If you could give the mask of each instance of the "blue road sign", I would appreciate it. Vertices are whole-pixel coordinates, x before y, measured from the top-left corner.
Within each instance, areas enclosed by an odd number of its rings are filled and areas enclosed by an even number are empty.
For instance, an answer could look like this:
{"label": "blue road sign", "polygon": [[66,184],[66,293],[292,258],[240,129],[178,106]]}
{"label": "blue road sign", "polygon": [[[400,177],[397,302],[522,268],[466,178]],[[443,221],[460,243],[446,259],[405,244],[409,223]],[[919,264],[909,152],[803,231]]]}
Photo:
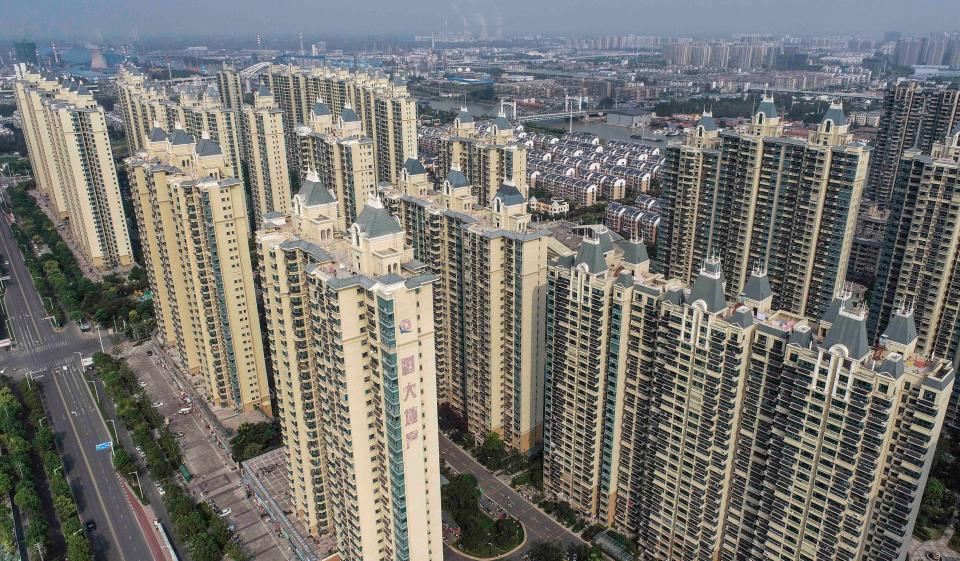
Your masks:
{"label": "blue road sign", "polygon": [[112,441],[108,441],[106,442],[100,443],[96,445],[96,450],[99,451],[110,449],[112,445]]}

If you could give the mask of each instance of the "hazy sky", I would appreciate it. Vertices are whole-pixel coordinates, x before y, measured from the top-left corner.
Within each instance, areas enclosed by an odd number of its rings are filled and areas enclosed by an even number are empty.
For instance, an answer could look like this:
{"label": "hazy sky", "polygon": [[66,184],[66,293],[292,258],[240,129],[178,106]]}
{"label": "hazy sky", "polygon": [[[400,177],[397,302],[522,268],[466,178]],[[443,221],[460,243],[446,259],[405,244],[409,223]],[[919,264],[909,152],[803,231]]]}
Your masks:
{"label": "hazy sky", "polygon": [[404,35],[442,30],[445,18],[450,31],[463,29],[463,17],[475,34],[485,22],[489,34],[494,34],[500,20],[504,34],[529,33],[593,34],[602,32],[677,35],[725,34],[741,32],[815,34],[879,34],[890,29],[919,34],[929,31],[960,30],[960,0],[335,0],[0,0],[0,36],[45,39],[65,36],[94,38],[98,28],[106,39],[131,37],[135,28],[144,37],[180,35],[197,36],[221,36],[231,33],[295,34],[301,31],[308,40],[328,35]]}

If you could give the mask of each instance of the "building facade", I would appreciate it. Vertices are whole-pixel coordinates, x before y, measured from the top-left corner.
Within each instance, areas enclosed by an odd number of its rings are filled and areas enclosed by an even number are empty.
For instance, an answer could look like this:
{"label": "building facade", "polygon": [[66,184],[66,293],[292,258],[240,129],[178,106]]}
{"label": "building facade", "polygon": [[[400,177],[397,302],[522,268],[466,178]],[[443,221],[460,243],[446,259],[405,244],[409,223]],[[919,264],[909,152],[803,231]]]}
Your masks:
{"label": "building facade", "polygon": [[909,80],[890,85],[885,91],[879,129],[871,162],[865,198],[886,207],[893,196],[894,184],[899,169],[901,155],[909,149],[915,148],[928,155],[934,143],[939,142],[949,134],[960,120],[960,89],[956,85],[948,86],[923,83]]}
{"label": "building facade", "polygon": [[290,209],[291,187],[287,157],[286,140],[281,110],[277,107],[272,94],[265,86],[261,86],[254,94],[253,105],[242,105],[243,144],[245,167],[252,205],[254,225],[258,228],[262,225],[264,215],[273,212],[286,212]]}
{"label": "building facade", "polygon": [[692,282],[700,265],[709,257],[720,255],[726,278],[730,280],[728,297],[736,297],[736,287],[742,286],[755,266],[766,269],[775,295],[775,307],[816,317],[823,313],[845,277],[862,193],[866,182],[869,151],[862,143],[854,142],[839,103],[832,104],[816,131],[810,133],[807,141],[783,137],[783,125],[771,98],[764,98],[750,124],[738,131],[719,131],[711,115],[705,114],[683,143],[670,144],[662,174],[661,221],[657,238],[657,259],[665,276]]}
{"label": "building facade", "polygon": [[514,185],[504,184],[486,208],[480,206],[463,171],[449,170],[439,192],[434,192],[421,163],[413,159],[407,161],[400,185],[386,194],[385,205],[400,219],[417,260],[424,263],[439,279],[434,286],[439,397],[465,419],[470,436],[481,442],[491,433],[497,433],[510,448],[526,451],[542,439],[544,310],[546,295],[547,233],[528,229],[531,217],[526,208],[526,201]]}
{"label": "building facade", "polygon": [[249,226],[243,182],[229,175],[232,170],[219,146],[207,137],[197,140],[181,128],[168,133],[156,127],[147,138],[146,148],[127,160],[128,171],[144,252],[144,261],[154,298],[155,313],[162,342],[176,352],[183,367],[205,378],[209,397],[215,405],[243,411],[258,409],[269,415],[271,411],[269,390],[255,292],[253,267],[249,249]]}
{"label": "building facade", "polygon": [[335,117],[325,103],[318,101],[311,112],[311,127],[299,126],[296,134],[300,151],[298,159],[303,175],[315,173],[323,185],[334,192],[339,203],[338,216],[341,222],[340,231],[345,230],[355,220],[366,201],[377,193],[377,173],[374,143],[369,137],[364,136],[359,116],[349,106],[342,109],[339,116]]}
{"label": "building facade", "polygon": [[[870,320],[871,334],[883,333],[899,308],[907,306],[913,310],[918,332],[917,351],[929,356],[945,357],[956,362],[960,345],[960,304],[956,296],[960,291],[960,250],[959,229],[956,209],[960,202],[960,124],[940,142],[934,144],[929,155],[913,148],[903,154],[890,205],[890,215],[877,272],[877,280],[873,292],[872,306],[879,313]],[[955,410],[950,419],[951,424],[957,424],[958,420]]]}
{"label": "building facade", "polygon": [[49,200],[56,215],[67,223],[78,248],[92,266],[105,272],[133,266],[133,257],[105,115],[86,87],[72,80],[58,80],[50,74],[43,74],[24,65],[16,65],[17,77],[14,83],[14,95],[21,120],[29,157],[39,191]]}
{"label": "building facade", "polygon": [[325,102],[334,119],[339,118],[345,106],[358,116],[363,134],[372,140],[377,182],[397,183],[404,161],[417,157],[416,119],[416,103],[401,80],[367,72],[355,72],[325,67],[308,70],[293,66],[273,65],[264,77],[283,112],[290,150],[288,157],[302,178],[304,173],[296,159],[296,130],[299,125],[310,125],[312,110],[318,100]]}
{"label": "building facade", "polygon": [[526,196],[527,192],[526,156],[527,148],[518,142],[513,127],[507,119],[501,115],[483,128],[479,128],[472,115],[464,108],[460,111],[455,119],[451,133],[437,140],[437,166],[440,180],[445,179],[445,173],[451,169],[458,169],[466,176],[480,205],[490,205],[497,192],[504,183],[511,183]]}
{"label": "building facade", "polygon": [[[267,313],[272,353],[281,364],[278,387],[290,395],[282,399],[285,444],[291,457],[310,454],[306,464],[290,463],[308,471],[291,471],[291,478],[310,478],[315,492],[300,497],[319,515],[312,530],[322,531],[323,520],[336,536],[340,558],[349,561],[443,560],[433,305],[433,285],[437,279],[414,259],[400,224],[375,197],[368,202],[345,233],[335,230],[337,206],[330,191],[316,195],[313,191],[324,187],[311,181],[295,197],[292,217],[270,216],[258,236],[264,275],[276,277],[265,284],[265,296],[275,298]],[[283,364],[296,348],[298,363]],[[293,318],[293,333],[286,332],[285,317]],[[313,243],[299,237],[299,233],[315,239]],[[314,410],[310,404],[314,398],[321,405]]]}
{"label": "building facade", "polygon": [[918,355],[912,313],[901,307],[874,347],[867,342],[866,309],[854,305],[849,292],[836,298],[819,321],[772,309],[774,297],[766,273],[754,269],[736,299],[727,298],[723,268],[718,259],[707,259],[692,286],[631,267],[630,250],[591,234],[576,253],[560,257],[550,265],[544,466],[545,488],[585,515],[634,535],[649,558],[672,560],[758,559],[903,560],[910,548],[912,531],[952,389],[954,372],[950,361]]}

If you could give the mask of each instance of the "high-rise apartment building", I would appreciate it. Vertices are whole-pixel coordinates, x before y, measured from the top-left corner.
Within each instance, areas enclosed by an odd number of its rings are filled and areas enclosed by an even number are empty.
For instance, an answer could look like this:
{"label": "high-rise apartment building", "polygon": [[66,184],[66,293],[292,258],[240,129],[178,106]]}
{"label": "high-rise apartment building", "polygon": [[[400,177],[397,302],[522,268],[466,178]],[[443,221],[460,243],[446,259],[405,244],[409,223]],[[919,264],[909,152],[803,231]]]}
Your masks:
{"label": "high-rise apartment building", "polygon": [[310,126],[298,126],[296,137],[300,152],[298,158],[302,174],[316,173],[322,185],[333,191],[340,206],[337,215],[340,221],[339,230],[343,231],[354,222],[367,200],[377,192],[377,181],[376,158],[373,141],[363,134],[362,124],[356,112],[348,105],[341,109],[338,116],[334,116],[326,103],[318,100],[311,109]]}
{"label": "high-rise apartment building", "polygon": [[918,330],[917,348],[923,355],[945,357],[956,362],[960,345],[960,245],[957,211],[960,206],[960,122],[957,127],[941,141],[934,144],[929,154],[917,149],[909,149],[902,155],[890,205],[890,215],[879,263],[872,303],[877,315],[870,318],[871,333],[883,333],[899,308],[906,306],[913,310]]}
{"label": "high-rise apartment building", "polygon": [[153,301],[161,340],[178,354],[181,363],[188,371],[201,374],[206,380],[210,398],[218,406],[244,410],[259,409],[270,415],[270,399],[255,292],[254,274],[249,247],[249,226],[244,188],[241,181],[231,175],[232,169],[220,147],[207,137],[197,140],[182,129],[173,129],[170,133],[156,127],[148,136],[145,148],[126,161],[144,253],[144,260],[154,297]]}
{"label": "high-rise apartment building", "polygon": [[282,214],[268,215],[257,235],[263,310],[273,374],[277,409],[287,453],[290,490],[295,512],[313,536],[331,531],[331,514],[327,505],[325,439],[318,417],[323,406],[319,377],[316,370],[317,347],[312,344],[307,270],[315,264],[328,261],[331,256],[318,244],[330,244],[340,233],[337,201],[333,192],[327,190],[312,171],[293,197],[292,206]]}
{"label": "high-rise apartment building", "polygon": [[481,205],[490,205],[497,192],[504,183],[511,183],[526,196],[527,190],[527,179],[526,166],[527,148],[517,141],[513,126],[502,114],[481,129],[464,107],[455,118],[452,133],[438,140],[437,168],[441,170],[440,179],[444,179],[447,170],[457,169],[462,172],[473,187],[474,194]]}
{"label": "high-rise apartment building", "polygon": [[243,89],[240,76],[238,72],[232,63],[225,63],[221,69],[217,74],[217,84],[221,102],[224,108],[239,110],[243,108]]}
{"label": "high-rise apartment building", "polygon": [[275,212],[285,213],[290,207],[291,187],[287,157],[286,140],[281,110],[277,107],[271,92],[263,84],[254,94],[253,105],[242,105],[244,158],[253,210],[254,225],[258,227],[262,224],[264,214]]}
{"label": "high-rise apartment building", "polygon": [[884,93],[881,121],[872,156],[868,182],[864,197],[885,207],[889,204],[894,190],[894,184],[900,165],[901,155],[908,149],[917,149],[928,155],[934,144],[943,140],[960,120],[960,87],[934,84],[907,80],[889,86]]}
{"label": "high-rise apartment building", "polygon": [[735,299],[728,298],[722,264],[716,258],[706,259],[692,286],[645,272],[644,257],[597,231],[588,234],[575,254],[561,255],[550,267],[544,460],[544,487],[586,515],[633,534],[651,558],[670,560],[903,560],[908,552],[914,523],[952,389],[954,373],[950,361],[917,355],[912,313],[900,309],[875,346],[868,344],[865,309],[854,306],[848,292],[835,299],[819,322],[772,308],[774,296],[764,270],[754,269]]}
{"label": "high-rise apartment building", "polygon": [[514,185],[504,183],[486,207],[479,205],[468,179],[456,168],[447,172],[439,192],[434,190],[420,161],[412,159],[406,162],[399,186],[385,194],[384,203],[401,221],[416,258],[440,279],[434,284],[437,368],[440,400],[450,404],[465,420],[471,437],[481,442],[490,432],[498,433],[508,446],[525,451],[542,439],[544,312],[546,298],[547,232],[531,230],[527,202]]}
{"label": "high-rise apartment building", "polygon": [[[635,278],[649,277],[656,285],[660,278],[649,274],[649,261],[642,243],[623,241],[604,226],[588,226],[581,229],[584,238],[577,252],[562,255],[549,265],[546,310],[546,349],[543,464],[545,489],[588,517],[611,524],[617,494],[621,431],[633,429],[633,418],[627,417],[623,409],[628,341],[627,332]],[[646,435],[642,430],[635,435],[636,443]],[[643,384],[634,387],[637,392],[647,391]]]}
{"label": "high-rise apartment building", "polygon": [[293,211],[286,217],[268,217],[258,236],[271,351],[278,368],[277,384],[285,442],[291,461],[291,479],[298,509],[313,531],[322,532],[325,525],[336,534],[340,558],[346,561],[443,560],[433,305],[433,285],[437,278],[414,258],[398,220],[388,213],[377,198],[369,200],[347,232],[338,232],[334,195],[311,177],[294,198]]}
{"label": "high-rise apartment building", "polygon": [[[350,72],[344,69],[325,68],[303,69],[293,66],[273,65],[264,77],[283,112],[288,139],[288,158],[294,167],[299,165],[296,159],[296,127],[310,124],[313,107],[318,100],[323,100],[334,118],[339,118],[345,105],[359,117],[362,131],[373,143],[377,181],[394,183],[398,181],[404,161],[417,157],[416,118],[416,104],[402,80],[368,72]],[[302,178],[305,170],[298,168]]]}
{"label": "high-rise apartment building", "polygon": [[190,85],[184,86],[172,93],[164,84],[149,81],[139,70],[124,65],[118,72],[116,82],[119,103],[132,153],[145,148],[148,137],[155,126],[170,131],[178,127],[197,138],[205,136],[220,146],[230,171],[226,176],[244,178],[242,114],[240,108],[228,108],[221,100],[221,95],[214,86]]}
{"label": "high-rise apartment building", "polygon": [[39,191],[49,199],[58,217],[68,222],[74,242],[91,265],[104,271],[133,266],[132,251],[104,112],[84,85],[71,80],[62,80],[18,64],[14,92],[30,160]]}
{"label": "high-rise apartment building", "polygon": [[771,98],[764,98],[750,124],[737,131],[719,131],[711,115],[706,113],[684,142],[668,145],[662,174],[662,217],[657,239],[657,259],[665,276],[691,283],[706,258],[720,255],[729,282],[727,296],[735,298],[737,287],[744,285],[753,267],[766,269],[775,295],[775,307],[816,317],[823,313],[846,274],[860,200],[867,177],[868,147],[852,139],[840,103],[832,103],[816,131],[810,132],[806,141],[783,136],[783,123]]}
{"label": "high-rise apartment building", "polygon": [[23,40],[14,42],[14,49],[15,59],[17,63],[33,65],[34,67],[39,66],[39,58],[36,43],[31,41]]}

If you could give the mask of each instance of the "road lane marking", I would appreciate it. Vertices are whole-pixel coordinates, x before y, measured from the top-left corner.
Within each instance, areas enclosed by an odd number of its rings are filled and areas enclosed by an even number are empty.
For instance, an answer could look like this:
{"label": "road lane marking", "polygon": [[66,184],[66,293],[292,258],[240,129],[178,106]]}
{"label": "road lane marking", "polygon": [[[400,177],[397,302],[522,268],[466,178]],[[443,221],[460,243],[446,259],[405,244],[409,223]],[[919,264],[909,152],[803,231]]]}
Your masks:
{"label": "road lane marking", "polygon": [[[66,416],[78,440],[78,447],[84,460],[85,467],[90,476],[92,482],[97,495],[97,499],[100,504],[106,518],[107,525],[113,538],[118,553],[122,560],[126,560],[113,524],[110,519],[109,512],[104,502],[97,480],[92,471],[91,466],[83,445],[79,437],[79,432],[71,416]],[[54,376],[55,385],[62,401],[66,403],[57,376]]]}
{"label": "road lane marking", "polygon": [[[34,318],[27,299],[19,273],[15,273],[18,282],[16,283],[21,294],[33,325],[38,337],[40,336],[39,330],[37,326],[35,318]],[[10,254],[8,246],[6,242],[5,236],[0,236],[0,243],[2,243],[4,248],[4,253],[9,256]],[[25,269],[26,268],[22,253],[21,254],[21,263]],[[11,269],[17,272],[17,268],[11,265]],[[7,228],[13,232],[8,223]],[[31,277],[30,283],[33,284],[32,275]],[[19,246],[17,249],[19,253]]]}

